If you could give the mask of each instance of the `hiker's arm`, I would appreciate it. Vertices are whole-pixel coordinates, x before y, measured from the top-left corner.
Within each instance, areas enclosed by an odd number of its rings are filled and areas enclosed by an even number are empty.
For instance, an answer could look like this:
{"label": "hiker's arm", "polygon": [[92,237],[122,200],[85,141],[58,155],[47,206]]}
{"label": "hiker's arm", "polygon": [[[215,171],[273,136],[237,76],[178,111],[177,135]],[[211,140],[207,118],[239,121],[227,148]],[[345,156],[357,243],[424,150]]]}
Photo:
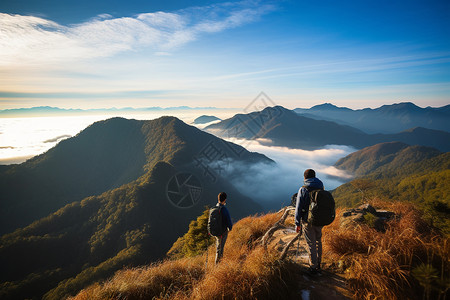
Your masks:
{"label": "hiker's arm", "polygon": [[233,226],[232,222],[228,209],[225,208],[224,211],[224,215],[226,222],[226,224],[230,232],[232,229],[232,224]]}
{"label": "hiker's arm", "polygon": [[307,216],[309,207],[309,196],[308,191],[306,188],[302,187],[299,190],[296,211],[296,225],[300,227],[302,223],[302,219],[306,221]]}
{"label": "hiker's arm", "polygon": [[300,202],[301,189],[303,188],[300,188],[297,194],[296,204],[295,213],[295,225],[297,226],[301,226],[301,222],[300,207]]}

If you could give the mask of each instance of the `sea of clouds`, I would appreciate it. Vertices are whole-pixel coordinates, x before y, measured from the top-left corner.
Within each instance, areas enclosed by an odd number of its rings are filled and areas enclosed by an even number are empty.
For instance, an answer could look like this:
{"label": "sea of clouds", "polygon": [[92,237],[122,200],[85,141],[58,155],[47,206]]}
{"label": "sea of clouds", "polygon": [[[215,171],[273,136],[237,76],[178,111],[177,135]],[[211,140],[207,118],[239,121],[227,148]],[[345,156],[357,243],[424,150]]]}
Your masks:
{"label": "sea of clouds", "polygon": [[[303,172],[310,167],[316,171],[316,176],[323,181],[325,189],[331,190],[348,181],[352,178],[352,175],[338,169],[333,166],[336,161],[357,150],[355,148],[343,145],[328,145],[321,149],[313,150],[292,149],[284,147],[262,145],[257,140],[250,142],[240,139],[227,139],[237,144],[245,145],[249,151],[262,153],[276,162],[276,164],[268,164],[262,163],[249,166],[237,162],[233,162],[227,165],[224,169],[224,175],[232,179],[232,183],[237,187],[239,191],[257,201],[267,208],[272,209],[280,208],[290,203],[291,196],[303,185]],[[242,176],[234,176],[237,174],[246,174]]]}
{"label": "sea of clouds", "polygon": [[[151,111],[140,113],[114,112],[109,114],[95,115],[54,116],[34,117],[0,118],[0,165],[4,165],[21,163],[34,156],[45,152],[62,140],[74,136],[96,121],[99,121],[114,117],[122,117],[130,119],[147,120],[155,119],[168,114],[175,116],[188,123],[192,123],[195,118],[202,114],[214,114],[220,117],[231,117],[236,112],[225,110],[213,111],[196,109],[191,111],[181,110],[171,110],[169,114],[167,111]],[[197,125],[202,128],[210,124]]]}

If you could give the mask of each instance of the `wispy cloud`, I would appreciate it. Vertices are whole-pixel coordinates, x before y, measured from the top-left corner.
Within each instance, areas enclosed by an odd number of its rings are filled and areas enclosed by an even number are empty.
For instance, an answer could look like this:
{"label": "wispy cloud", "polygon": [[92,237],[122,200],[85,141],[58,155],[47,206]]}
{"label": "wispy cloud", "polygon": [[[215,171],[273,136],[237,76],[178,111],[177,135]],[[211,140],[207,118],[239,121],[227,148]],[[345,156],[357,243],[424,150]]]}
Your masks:
{"label": "wispy cloud", "polygon": [[450,51],[443,53],[431,53],[399,57],[395,56],[379,58],[336,60],[331,60],[318,63],[305,62],[291,66],[279,68],[265,69],[251,72],[247,72],[217,76],[205,79],[211,81],[217,80],[236,79],[240,81],[249,80],[262,80],[287,77],[308,77],[314,75],[318,76],[323,75],[348,74],[356,74],[388,71],[418,67],[446,64],[450,63]]}
{"label": "wispy cloud", "polygon": [[53,62],[111,56],[126,51],[134,51],[144,48],[150,48],[157,54],[166,53],[174,49],[199,38],[202,34],[219,32],[255,21],[265,14],[273,10],[275,6],[252,1],[244,1],[235,3],[225,3],[202,7],[194,7],[173,12],[161,12],[145,13],[130,17],[115,18],[106,14],[100,15],[87,22],[68,26],[64,26],[50,20],[34,16],[14,15],[0,13],[0,65],[43,62]]}

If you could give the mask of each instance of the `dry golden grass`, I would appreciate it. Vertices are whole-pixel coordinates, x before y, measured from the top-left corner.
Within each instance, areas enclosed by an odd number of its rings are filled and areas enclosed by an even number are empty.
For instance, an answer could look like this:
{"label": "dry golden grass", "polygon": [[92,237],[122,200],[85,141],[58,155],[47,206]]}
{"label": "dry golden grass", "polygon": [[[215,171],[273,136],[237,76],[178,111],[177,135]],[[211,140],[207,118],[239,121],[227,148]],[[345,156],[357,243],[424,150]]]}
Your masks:
{"label": "dry golden grass", "polygon": [[233,226],[233,230],[229,234],[225,247],[225,252],[227,253],[227,257],[234,259],[238,259],[245,255],[256,245],[255,241],[263,236],[266,231],[280,218],[281,214],[279,213],[273,213],[259,216],[252,216],[242,219]]}
{"label": "dry golden grass", "polygon": [[[215,245],[211,245],[205,254],[192,258],[166,261],[146,267],[120,271],[110,280],[101,284],[96,284],[80,292],[74,299],[242,299],[291,299],[298,291],[300,270],[294,262],[278,260],[279,253],[265,250],[259,245],[260,238],[281,216],[277,213],[260,216],[250,216],[236,223],[228,237],[223,260],[218,266],[214,266]],[[324,260],[334,262],[345,270],[349,288],[354,291],[354,299],[419,299],[423,296],[445,299],[445,281],[448,285],[450,245],[447,239],[434,232],[423,220],[419,211],[411,204],[374,201],[373,206],[394,211],[397,217],[388,222],[384,234],[364,225],[343,228],[340,224],[340,210],[334,223],[324,228]],[[435,268],[439,281],[444,287],[439,286],[440,292],[432,289],[419,279],[415,279],[412,273],[419,274],[416,267],[422,264]],[[205,270],[205,260],[208,259],[208,266]]]}
{"label": "dry golden grass", "polygon": [[164,298],[176,293],[180,294],[190,291],[195,283],[203,277],[204,273],[204,260],[200,257],[188,258],[173,261],[169,261],[142,268],[127,269],[117,272],[113,278],[101,284],[95,284],[80,292],[74,299],[81,299],[85,300],[96,299],[141,299]]}
{"label": "dry golden grass", "polygon": [[256,247],[245,259],[237,261],[227,258],[215,268],[210,269],[205,278],[196,286],[191,299],[267,299],[275,297],[283,298],[289,294],[289,286],[287,273],[289,273],[289,264],[277,261],[278,255],[265,251],[260,247]]}
{"label": "dry golden grass", "polygon": [[[287,286],[297,284],[295,273],[298,273],[295,265],[289,262],[282,262],[278,260],[278,253],[272,253],[263,249],[256,241],[279,219],[280,214],[269,214],[262,216],[253,216],[243,219],[236,223],[229,235],[225,248],[224,258],[218,266],[214,266],[215,245],[210,246],[208,253],[201,256],[176,260],[170,260],[147,267],[124,270],[117,272],[113,278],[101,284],[95,284],[80,292],[74,299],[81,300],[94,299],[246,299],[253,298],[262,299],[285,298],[294,291]],[[205,263],[208,257],[208,267],[205,273]]]}
{"label": "dry golden grass", "polygon": [[[419,282],[411,276],[411,271],[420,264],[430,264],[440,272],[442,281],[448,281],[450,251],[447,239],[433,231],[421,217],[421,213],[417,210],[413,204],[398,202],[391,203],[379,201],[373,201],[372,206],[387,209],[396,213],[396,218],[388,222],[385,234],[374,229],[364,225],[352,227],[340,227],[340,220],[339,216],[333,225],[324,228],[324,250],[325,256],[339,263],[342,268],[346,270],[348,280],[350,288],[354,290],[356,299],[413,299],[420,298],[423,292],[419,287]],[[435,291],[435,296],[439,297],[439,292]],[[442,290],[444,287],[434,287]]]}

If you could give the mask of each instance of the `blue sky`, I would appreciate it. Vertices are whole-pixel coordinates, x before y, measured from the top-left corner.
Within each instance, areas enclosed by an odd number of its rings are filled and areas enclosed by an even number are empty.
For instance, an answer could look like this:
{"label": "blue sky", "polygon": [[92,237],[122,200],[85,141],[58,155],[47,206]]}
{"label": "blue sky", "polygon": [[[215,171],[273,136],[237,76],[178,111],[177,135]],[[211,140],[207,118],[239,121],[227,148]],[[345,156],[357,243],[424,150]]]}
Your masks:
{"label": "blue sky", "polygon": [[0,8],[0,109],[47,105],[65,108],[85,108],[171,106],[207,106],[243,108],[263,90],[277,104],[290,108],[307,107],[326,102],[351,108],[378,107],[385,104],[410,101],[420,106],[442,106],[450,103],[450,1],[248,1],[232,2],[210,1],[111,1],[1,0]]}

